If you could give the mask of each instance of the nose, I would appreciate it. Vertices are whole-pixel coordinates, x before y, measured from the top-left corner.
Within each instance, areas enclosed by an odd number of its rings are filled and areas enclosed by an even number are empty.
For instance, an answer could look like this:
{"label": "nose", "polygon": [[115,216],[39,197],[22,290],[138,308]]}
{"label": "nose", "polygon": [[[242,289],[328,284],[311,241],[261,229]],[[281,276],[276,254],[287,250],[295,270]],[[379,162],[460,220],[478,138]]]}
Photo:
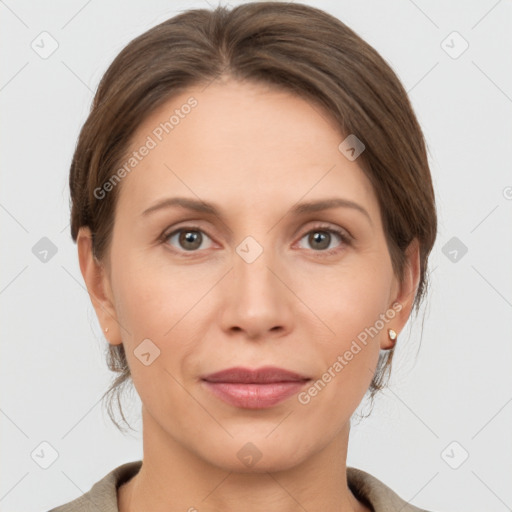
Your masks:
{"label": "nose", "polygon": [[288,273],[284,267],[273,257],[271,249],[265,249],[256,260],[249,263],[237,253],[234,253],[233,267],[223,285],[224,301],[221,316],[222,327],[225,332],[234,333],[243,333],[248,339],[266,339],[270,337],[280,337],[291,331],[293,318],[293,305],[294,295],[287,285],[289,280]]}

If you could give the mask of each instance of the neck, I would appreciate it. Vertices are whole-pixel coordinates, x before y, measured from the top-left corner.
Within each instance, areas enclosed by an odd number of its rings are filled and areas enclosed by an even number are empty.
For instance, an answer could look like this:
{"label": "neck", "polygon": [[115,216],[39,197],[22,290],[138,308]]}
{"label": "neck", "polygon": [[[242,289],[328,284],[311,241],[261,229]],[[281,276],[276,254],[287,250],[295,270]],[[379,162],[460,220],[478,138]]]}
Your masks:
{"label": "neck", "polygon": [[227,512],[238,511],[241,503],[245,512],[295,512],[299,510],[323,510],[327,512],[368,512],[368,508],[358,501],[348,487],[346,473],[346,460],[350,423],[346,424],[327,446],[311,457],[286,470],[251,472],[238,472],[221,468],[206,461],[161,430],[143,407],[143,438],[144,456],[140,471],[130,480],[118,488],[118,512],[133,512],[143,510],[155,512],[212,512],[220,510]]}

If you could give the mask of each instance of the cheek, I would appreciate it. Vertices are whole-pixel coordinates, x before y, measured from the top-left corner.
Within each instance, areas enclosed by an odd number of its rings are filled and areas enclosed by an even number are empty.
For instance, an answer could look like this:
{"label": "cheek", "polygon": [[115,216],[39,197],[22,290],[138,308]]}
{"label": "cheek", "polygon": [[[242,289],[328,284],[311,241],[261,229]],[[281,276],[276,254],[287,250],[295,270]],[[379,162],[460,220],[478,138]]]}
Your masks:
{"label": "cheek", "polygon": [[381,314],[385,312],[392,305],[388,303],[392,280],[392,270],[390,265],[383,257],[380,261],[372,257],[355,256],[348,258],[338,267],[311,269],[307,272],[302,272],[301,277],[296,283],[297,294],[310,308],[315,315],[323,321],[325,328],[326,338],[331,346],[335,339],[342,343],[355,337],[366,328],[375,324]]}
{"label": "cheek", "polygon": [[392,281],[392,270],[385,263],[375,264],[370,260],[359,264],[335,271],[331,270],[317,273],[309,273],[307,280],[303,281],[298,294],[321,321],[312,333],[316,348],[322,356],[325,372],[323,381],[335,384],[326,386],[331,389],[327,395],[334,392],[333,399],[353,400],[354,396],[363,395],[371,381],[380,353],[380,340],[387,335],[387,323],[393,316],[387,317],[389,292]]}
{"label": "cheek", "polygon": [[148,338],[161,338],[179,319],[185,312],[186,307],[197,295],[194,291],[197,284],[190,279],[190,274],[180,273],[180,268],[166,263],[165,258],[161,256],[160,248],[154,248],[147,251],[130,250],[124,251],[124,258],[119,257],[122,240],[118,243],[117,260],[114,260],[117,251],[112,251],[115,270],[113,278],[116,294],[116,311],[126,325],[135,343],[139,337]]}
{"label": "cheek", "polygon": [[[313,332],[314,346],[313,352],[320,356],[323,364],[321,372],[298,399],[303,406],[314,411],[314,414],[305,414],[303,419],[308,428],[314,428],[318,417],[328,417],[332,420],[327,428],[334,430],[340,425],[345,423],[356,409],[367,391],[373,377],[380,353],[380,339],[388,332],[382,326],[381,315],[387,311],[386,276],[373,273],[370,278],[359,279],[355,273],[324,281],[323,293],[310,293],[304,302],[312,305],[322,322]],[[308,293],[303,288],[303,294]]]}
{"label": "cheek", "polygon": [[[134,382],[141,395],[146,395],[148,390],[139,389],[141,386],[145,388],[160,379],[168,380],[171,376],[165,373],[166,369],[177,377],[180,373],[180,365],[187,362],[189,354],[194,352],[195,340],[202,338],[197,331],[200,327],[198,323],[194,321],[198,303],[211,286],[211,279],[199,272],[185,272],[178,267],[169,265],[163,266],[161,260],[151,262],[149,257],[136,254],[128,256],[118,264],[112,277],[115,288],[116,313],[122,328],[122,339]],[[154,360],[147,366],[143,363]],[[155,388],[157,396],[160,392]]]}

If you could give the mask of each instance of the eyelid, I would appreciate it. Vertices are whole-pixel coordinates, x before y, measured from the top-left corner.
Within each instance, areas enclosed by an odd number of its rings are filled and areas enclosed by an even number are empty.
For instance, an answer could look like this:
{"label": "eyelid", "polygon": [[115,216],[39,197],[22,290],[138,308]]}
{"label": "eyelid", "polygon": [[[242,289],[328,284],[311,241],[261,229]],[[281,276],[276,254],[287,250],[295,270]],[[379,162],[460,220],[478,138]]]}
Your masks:
{"label": "eyelid", "polygon": [[339,234],[344,237],[350,240],[354,240],[354,236],[350,232],[349,230],[343,227],[323,221],[318,221],[312,226],[308,227],[302,236],[311,232],[311,231],[318,230],[332,231]]}

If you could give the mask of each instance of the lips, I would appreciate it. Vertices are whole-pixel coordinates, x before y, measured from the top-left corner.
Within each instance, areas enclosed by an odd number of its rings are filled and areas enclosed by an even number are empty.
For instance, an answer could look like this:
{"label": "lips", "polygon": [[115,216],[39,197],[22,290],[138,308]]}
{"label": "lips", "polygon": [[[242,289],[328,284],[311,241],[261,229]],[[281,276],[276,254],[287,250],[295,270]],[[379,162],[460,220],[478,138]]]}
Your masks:
{"label": "lips", "polygon": [[215,396],[226,403],[239,408],[252,409],[262,409],[274,406],[300,391],[311,379],[303,375],[276,367],[267,366],[255,370],[239,367],[228,369],[205,376],[201,379],[204,387]]}
{"label": "lips", "polygon": [[241,367],[235,367],[223,370],[201,378],[209,382],[242,383],[247,384],[251,383],[258,384],[285,382],[295,382],[309,380],[309,377],[297,373],[273,366],[267,366],[252,370]]}

